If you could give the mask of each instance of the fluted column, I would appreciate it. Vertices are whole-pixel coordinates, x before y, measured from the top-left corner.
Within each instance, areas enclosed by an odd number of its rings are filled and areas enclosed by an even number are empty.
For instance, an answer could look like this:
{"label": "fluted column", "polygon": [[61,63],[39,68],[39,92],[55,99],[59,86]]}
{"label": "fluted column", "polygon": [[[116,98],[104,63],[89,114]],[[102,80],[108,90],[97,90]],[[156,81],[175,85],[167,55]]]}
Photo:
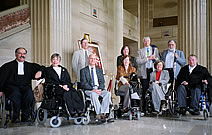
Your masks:
{"label": "fluted column", "polygon": [[[123,45],[123,0],[114,0],[114,67],[116,70],[116,63],[117,65],[116,60],[117,56],[120,55],[120,52]],[[114,71],[116,71],[115,69]]]}
{"label": "fluted column", "polygon": [[208,53],[207,57],[208,67],[211,73],[212,73],[212,37],[211,39],[212,35],[212,2],[211,0],[207,0],[207,37]]}
{"label": "fluted column", "polygon": [[178,45],[180,49],[184,51],[186,57],[187,57],[191,54],[195,54],[198,56],[200,64],[206,66],[208,65],[207,58],[207,49],[208,49],[206,37],[206,0],[178,0],[178,4],[179,20],[178,34],[179,32],[178,39]]}
{"label": "fluted column", "polygon": [[71,10],[71,0],[32,0],[30,4],[31,6],[31,14],[32,32],[33,56],[34,62],[37,62],[45,65],[49,65],[50,61],[50,56],[51,54],[56,52],[62,55],[62,64],[70,70],[71,68],[70,64],[71,62],[70,58],[71,52],[70,50],[71,46],[71,42],[72,38],[71,33],[71,15],[72,17]]}
{"label": "fluted column", "polygon": [[71,22],[71,18],[72,14],[71,9],[71,0],[51,0],[51,7],[50,26],[50,37],[51,53],[57,52],[58,53],[62,55],[62,64],[70,70],[71,68],[71,63],[70,65],[71,59],[71,40],[72,42],[71,27],[72,23]]}

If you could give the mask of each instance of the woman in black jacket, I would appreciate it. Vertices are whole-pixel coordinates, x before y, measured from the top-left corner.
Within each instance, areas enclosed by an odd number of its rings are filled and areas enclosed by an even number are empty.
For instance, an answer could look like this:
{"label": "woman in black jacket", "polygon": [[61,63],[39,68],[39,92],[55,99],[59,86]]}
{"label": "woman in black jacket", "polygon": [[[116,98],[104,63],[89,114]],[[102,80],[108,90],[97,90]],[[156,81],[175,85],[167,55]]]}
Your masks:
{"label": "woman in black jacket", "polygon": [[73,84],[71,82],[70,76],[66,68],[65,68],[60,65],[61,57],[59,54],[56,53],[51,56],[51,66],[46,68],[42,71],[42,78],[45,78],[45,83],[50,84],[48,83],[53,84],[56,86],[56,90],[55,91],[57,96],[62,97],[66,104],[68,108],[69,113],[73,116],[81,115],[83,113],[84,105],[83,101],[80,97],[77,91],[73,88]]}

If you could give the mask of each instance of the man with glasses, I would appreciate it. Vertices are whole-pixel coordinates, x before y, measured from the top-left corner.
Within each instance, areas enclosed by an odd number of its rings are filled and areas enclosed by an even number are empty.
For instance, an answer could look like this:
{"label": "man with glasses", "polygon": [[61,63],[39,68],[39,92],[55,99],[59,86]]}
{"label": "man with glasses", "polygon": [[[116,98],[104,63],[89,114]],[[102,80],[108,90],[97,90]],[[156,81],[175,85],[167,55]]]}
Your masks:
{"label": "man with glasses", "polygon": [[14,106],[13,105],[14,110],[12,122],[14,123],[18,123],[20,122],[19,118],[20,110],[22,111],[21,116],[21,121],[24,122],[28,122],[29,120],[30,107],[32,104],[34,96],[33,95],[31,84],[31,80],[34,79],[36,72],[40,70],[41,66],[35,63],[32,63],[25,61],[27,51],[24,47],[20,47],[15,50],[15,55],[16,59],[7,63],[4,64],[0,69],[0,96],[2,96],[4,91],[6,97],[7,97],[12,101]]}

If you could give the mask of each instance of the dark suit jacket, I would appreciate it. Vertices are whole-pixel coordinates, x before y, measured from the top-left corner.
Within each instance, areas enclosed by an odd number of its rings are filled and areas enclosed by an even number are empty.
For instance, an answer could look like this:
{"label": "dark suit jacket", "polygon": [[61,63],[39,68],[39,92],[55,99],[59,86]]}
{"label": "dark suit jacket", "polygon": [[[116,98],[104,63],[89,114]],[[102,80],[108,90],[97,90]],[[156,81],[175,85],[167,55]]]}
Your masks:
{"label": "dark suit jacket", "polygon": [[55,70],[54,70],[52,66],[46,68],[43,73],[42,76],[43,77],[45,78],[45,82],[48,83],[52,83],[58,85],[68,85],[69,88],[73,88],[72,87],[70,76],[66,68],[65,68],[59,65],[59,67],[61,67],[61,76],[60,80],[59,77]]}
{"label": "dark suit jacket", "polygon": [[[18,69],[18,62],[15,60],[9,62],[4,64],[0,69],[0,91],[3,91],[6,86],[9,85],[19,86],[21,84],[17,83],[21,81],[17,79]],[[35,63],[31,63],[26,61],[24,61],[24,82],[22,82],[22,85],[29,85],[31,88],[31,80],[34,79],[35,75],[41,68],[41,66]],[[6,92],[10,93],[9,91]]]}
{"label": "dark suit jacket", "polygon": [[[81,88],[85,90],[93,90],[92,83],[91,74],[90,76],[89,66],[86,67],[80,70],[80,78]],[[96,72],[98,80],[99,85],[98,89],[104,90],[105,88],[105,83],[104,79],[103,70],[98,68],[97,66],[96,68]]]}
{"label": "dark suit jacket", "polygon": [[178,73],[177,82],[177,86],[178,86],[184,81],[188,82],[188,87],[191,88],[201,88],[202,84],[202,80],[208,80],[210,77],[210,75],[208,71],[205,67],[198,65],[194,68],[191,74],[189,72],[189,65],[187,65],[182,68],[181,69],[179,75]]}
{"label": "dark suit jacket", "polygon": [[[136,58],[132,56],[131,57],[131,62],[132,66],[136,68],[137,70],[138,65],[137,67]],[[121,65],[122,63],[122,61],[123,55],[121,55],[117,57],[117,67]]]}

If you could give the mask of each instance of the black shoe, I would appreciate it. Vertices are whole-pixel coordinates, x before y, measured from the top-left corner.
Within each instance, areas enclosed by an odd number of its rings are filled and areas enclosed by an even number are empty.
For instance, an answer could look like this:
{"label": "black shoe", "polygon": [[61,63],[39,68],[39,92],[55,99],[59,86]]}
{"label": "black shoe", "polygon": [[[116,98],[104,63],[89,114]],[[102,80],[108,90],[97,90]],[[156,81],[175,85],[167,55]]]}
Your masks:
{"label": "black shoe", "polygon": [[200,111],[192,108],[190,108],[189,111],[190,114],[193,115],[200,115]]}
{"label": "black shoe", "polygon": [[18,119],[14,119],[13,118],[12,123],[16,124],[22,122]]}
{"label": "black shoe", "polygon": [[185,107],[181,107],[179,111],[179,113],[185,116],[186,114],[186,108]]}

